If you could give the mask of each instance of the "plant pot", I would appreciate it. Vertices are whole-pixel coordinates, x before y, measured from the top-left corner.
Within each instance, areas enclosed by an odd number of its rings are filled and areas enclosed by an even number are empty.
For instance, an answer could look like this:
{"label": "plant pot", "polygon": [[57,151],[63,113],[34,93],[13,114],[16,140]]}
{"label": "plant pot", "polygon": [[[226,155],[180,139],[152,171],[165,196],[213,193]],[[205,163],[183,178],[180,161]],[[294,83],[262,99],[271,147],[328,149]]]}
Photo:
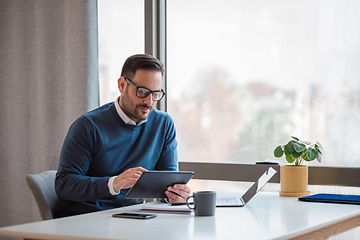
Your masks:
{"label": "plant pot", "polygon": [[308,167],[304,165],[299,166],[289,165],[283,165],[285,166],[280,166],[280,183],[281,187],[280,196],[293,197],[298,197],[302,196],[309,195],[309,191],[307,190],[308,186]]}

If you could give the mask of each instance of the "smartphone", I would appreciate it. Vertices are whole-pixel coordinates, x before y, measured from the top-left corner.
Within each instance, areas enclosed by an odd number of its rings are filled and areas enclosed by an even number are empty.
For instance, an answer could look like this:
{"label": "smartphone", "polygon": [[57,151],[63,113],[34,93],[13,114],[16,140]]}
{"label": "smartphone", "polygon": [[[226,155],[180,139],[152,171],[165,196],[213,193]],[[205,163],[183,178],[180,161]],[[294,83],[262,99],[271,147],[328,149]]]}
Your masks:
{"label": "smartphone", "polygon": [[135,213],[116,213],[118,214],[113,214],[112,217],[120,218],[124,218],[139,219],[148,219],[155,218],[156,216],[155,214],[151,214]]}

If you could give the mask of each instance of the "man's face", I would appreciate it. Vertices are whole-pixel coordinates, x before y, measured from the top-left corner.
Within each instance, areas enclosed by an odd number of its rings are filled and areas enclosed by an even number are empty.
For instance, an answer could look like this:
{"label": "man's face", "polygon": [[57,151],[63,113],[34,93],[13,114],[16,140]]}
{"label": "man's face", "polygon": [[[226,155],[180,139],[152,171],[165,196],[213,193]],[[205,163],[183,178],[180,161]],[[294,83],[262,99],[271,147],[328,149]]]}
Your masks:
{"label": "man's face", "polygon": [[152,91],[157,90],[161,90],[162,84],[162,77],[161,72],[150,70],[146,70],[140,69],[135,72],[135,74],[132,79],[131,79],[135,85],[128,82],[123,76],[118,79],[118,86],[121,94],[120,101],[120,106],[127,116],[133,120],[137,123],[143,120],[147,119],[148,115],[156,103],[152,98],[152,94],[150,94],[144,98],[139,98],[136,93],[138,87],[144,87]]}

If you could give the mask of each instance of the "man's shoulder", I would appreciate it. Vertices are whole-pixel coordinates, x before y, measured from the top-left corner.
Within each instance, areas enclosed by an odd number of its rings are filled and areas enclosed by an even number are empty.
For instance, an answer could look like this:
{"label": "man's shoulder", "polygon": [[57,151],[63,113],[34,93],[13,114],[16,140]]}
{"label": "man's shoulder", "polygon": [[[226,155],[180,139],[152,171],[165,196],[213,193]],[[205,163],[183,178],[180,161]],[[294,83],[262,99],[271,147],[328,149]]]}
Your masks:
{"label": "man's shoulder", "polygon": [[97,122],[101,122],[109,120],[114,114],[113,112],[114,112],[115,107],[113,102],[111,102],[103,105],[85,113],[79,118],[87,119],[90,122],[94,123]]}
{"label": "man's shoulder", "polygon": [[152,127],[156,126],[157,128],[161,128],[166,131],[174,131],[175,129],[175,125],[173,120],[169,113],[157,110],[158,109],[154,109],[151,116],[149,116],[148,121],[149,124],[148,127]]}
{"label": "man's shoulder", "polygon": [[156,121],[161,121],[170,122],[172,123],[173,121],[171,117],[168,112],[161,111],[157,109],[153,109],[152,113],[151,111],[150,119],[152,119]]}
{"label": "man's shoulder", "polygon": [[112,113],[112,107],[114,107],[114,103],[108,103],[103,105],[85,113],[78,117],[72,125],[83,125],[89,127],[105,120],[109,119],[109,115],[110,117]]}
{"label": "man's shoulder", "polygon": [[83,114],[83,116],[91,119],[92,118],[103,117],[105,113],[106,114],[110,112],[111,112],[114,107],[114,102],[110,102],[110,103],[105,104],[87,112]]}

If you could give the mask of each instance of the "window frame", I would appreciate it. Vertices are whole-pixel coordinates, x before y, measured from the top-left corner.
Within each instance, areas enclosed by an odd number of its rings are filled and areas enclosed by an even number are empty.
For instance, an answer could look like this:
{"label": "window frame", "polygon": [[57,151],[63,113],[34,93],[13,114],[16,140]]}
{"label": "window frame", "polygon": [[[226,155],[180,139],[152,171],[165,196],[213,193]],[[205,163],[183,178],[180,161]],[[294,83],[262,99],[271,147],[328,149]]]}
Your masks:
{"label": "window frame", "polygon": [[[210,163],[198,162],[179,162],[179,168],[182,170],[190,170],[195,172],[195,179],[220,180],[254,182],[257,176],[270,166],[271,166],[279,172],[281,166],[275,165],[247,164]],[[166,0],[144,0],[145,8],[145,53],[150,54],[156,57],[166,65],[167,63],[166,59],[167,49],[166,39],[167,15]],[[309,185],[326,185],[343,186],[360,187],[360,168],[352,167],[333,167],[309,166]],[[167,111],[167,95],[164,100],[159,102],[157,108],[163,111]],[[278,173],[270,182],[279,183],[280,178]],[[165,91],[167,91],[167,79],[165,74],[163,81]]]}

